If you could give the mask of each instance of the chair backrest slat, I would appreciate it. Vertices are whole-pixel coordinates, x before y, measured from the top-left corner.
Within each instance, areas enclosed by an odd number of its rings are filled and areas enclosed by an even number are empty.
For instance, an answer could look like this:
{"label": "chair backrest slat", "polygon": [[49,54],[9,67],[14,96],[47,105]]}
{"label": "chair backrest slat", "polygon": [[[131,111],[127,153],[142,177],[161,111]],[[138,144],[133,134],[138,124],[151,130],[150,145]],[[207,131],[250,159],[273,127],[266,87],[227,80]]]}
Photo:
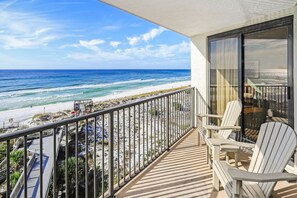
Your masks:
{"label": "chair backrest slat", "polygon": [[[296,132],[289,126],[285,124],[277,122],[270,122],[262,124],[260,129],[258,138],[255,147],[249,169],[250,172],[259,173],[281,173],[284,169],[291,157],[295,151],[297,143],[297,139]],[[264,183],[259,183],[260,188],[262,189],[267,198],[269,197],[276,182],[266,182]]]}
{"label": "chair backrest slat", "polygon": [[[236,123],[241,112],[241,110],[242,106],[240,101],[236,100],[235,101],[231,101],[227,103],[226,109],[223,116],[221,124],[221,126],[235,126]],[[232,132],[232,130],[221,130],[217,132],[226,139],[229,138],[229,137]]]}

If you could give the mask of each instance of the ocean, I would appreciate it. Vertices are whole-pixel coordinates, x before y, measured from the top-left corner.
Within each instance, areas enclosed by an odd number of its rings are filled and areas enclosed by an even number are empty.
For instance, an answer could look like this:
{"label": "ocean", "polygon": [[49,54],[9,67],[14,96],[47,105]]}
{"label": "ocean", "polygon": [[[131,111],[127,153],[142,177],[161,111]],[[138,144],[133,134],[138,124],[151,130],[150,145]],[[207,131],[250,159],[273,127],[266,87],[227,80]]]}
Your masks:
{"label": "ocean", "polygon": [[106,96],[118,93],[146,87],[185,81],[190,81],[190,70],[0,70],[0,111],[23,108],[28,107],[66,102],[83,99],[89,99]]}

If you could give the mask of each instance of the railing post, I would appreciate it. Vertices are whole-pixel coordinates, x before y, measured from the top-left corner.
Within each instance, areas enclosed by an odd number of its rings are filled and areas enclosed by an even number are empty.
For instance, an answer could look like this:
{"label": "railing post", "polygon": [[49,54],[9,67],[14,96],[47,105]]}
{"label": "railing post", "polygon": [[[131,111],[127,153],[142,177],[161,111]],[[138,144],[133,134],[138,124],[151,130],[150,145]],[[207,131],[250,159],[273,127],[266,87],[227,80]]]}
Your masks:
{"label": "railing post", "polygon": [[109,113],[109,120],[108,124],[109,128],[109,132],[108,137],[109,135],[108,141],[109,145],[108,156],[109,180],[109,185],[108,192],[110,197],[114,197],[114,163],[113,159],[114,159],[113,153],[114,143],[114,123],[113,119],[114,119],[113,115],[113,111]]}
{"label": "railing post", "polygon": [[192,88],[191,93],[191,121],[192,127],[196,127],[195,120],[195,116],[196,108],[195,103],[196,105],[195,96],[195,88]]}
{"label": "railing post", "polygon": [[169,128],[169,96],[166,96],[166,117],[165,121],[166,127],[166,136],[167,146],[167,150],[169,150],[170,144]]}

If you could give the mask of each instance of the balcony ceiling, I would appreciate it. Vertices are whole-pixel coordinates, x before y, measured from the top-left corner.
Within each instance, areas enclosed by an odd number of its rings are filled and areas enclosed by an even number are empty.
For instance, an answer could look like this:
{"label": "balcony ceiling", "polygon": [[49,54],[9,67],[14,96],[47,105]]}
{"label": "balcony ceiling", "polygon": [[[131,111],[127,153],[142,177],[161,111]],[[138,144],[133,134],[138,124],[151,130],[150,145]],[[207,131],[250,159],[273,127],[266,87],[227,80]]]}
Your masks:
{"label": "balcony ceiling", "polygon": [[185,1],[179,0],[101,0],[101,1],[147,20],[164,27],[189,37],[203,33],[214,31],[218,29],[246,22],[248,20],[271,13],[292,7],[297,4],[297,0],[183,0]]}

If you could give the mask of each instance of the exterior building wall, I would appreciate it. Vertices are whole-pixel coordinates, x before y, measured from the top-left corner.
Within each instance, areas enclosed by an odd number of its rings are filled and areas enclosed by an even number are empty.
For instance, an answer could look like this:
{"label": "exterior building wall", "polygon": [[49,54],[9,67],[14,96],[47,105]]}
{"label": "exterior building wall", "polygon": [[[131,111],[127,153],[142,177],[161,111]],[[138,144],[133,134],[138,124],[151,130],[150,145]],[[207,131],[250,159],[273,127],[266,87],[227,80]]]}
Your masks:
{"label": "exterior building wall", "polygon": [[[240,28],[247,26],[269,21],[280,18],[288,16],[294,16],[294,22],[293,27],[294,25],[293,36],[294,46],[293,50],[294,52],[293,62],[296,63],[297,61],[297,52],[296,54],[297,48],[297,5],[295,7],[277,12],[272,14],[253,19],[246,22],[245,23],[223,28],[219,28],[218,30],[204,34],[197,35],[191,38],[191,85],[197,88],[198,91],[201,95],[205,101],[208,101],[209,93],[208,94],[209,73],[208,50],[208,43],[207,37],[213,35]],[[295,109],[297,109],[297,70],[294,65],[293,75],[294,81],[294,100],[295,98],[294,105]],[[297,117],[295,114],[294,119],[294,125],[297,126]],[[196,112],[199,113],[205,113],[203,112]]]}

